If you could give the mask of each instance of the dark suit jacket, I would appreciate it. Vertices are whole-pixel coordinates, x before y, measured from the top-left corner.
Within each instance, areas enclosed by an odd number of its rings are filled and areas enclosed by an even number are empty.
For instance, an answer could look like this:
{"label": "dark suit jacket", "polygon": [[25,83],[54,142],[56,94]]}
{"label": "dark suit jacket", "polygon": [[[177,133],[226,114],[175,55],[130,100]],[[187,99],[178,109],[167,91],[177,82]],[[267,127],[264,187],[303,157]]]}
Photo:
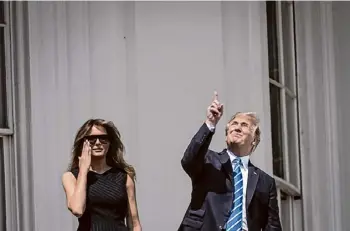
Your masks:
{"label": "dark suit jacket", "polygon": [[[191,201],[180,226],[178,231],[218,231],[223,229],[226,222],[228,220],[233,200],[233,186],[232,181],[233,171],[230,159],[228,154],[225,149],[220,153],[215,152],[208,149],[214,132],[209,130],[206,124],[203,125],[191,141],[185,152],[181,162],[183,168],[190,177],[192,182],[192,190]],[[248,180],[246,194],[246,213],[248,228],[249,231],[282,231],[280,222],[275,181],[272,177],[250,163],[248,169]]]}

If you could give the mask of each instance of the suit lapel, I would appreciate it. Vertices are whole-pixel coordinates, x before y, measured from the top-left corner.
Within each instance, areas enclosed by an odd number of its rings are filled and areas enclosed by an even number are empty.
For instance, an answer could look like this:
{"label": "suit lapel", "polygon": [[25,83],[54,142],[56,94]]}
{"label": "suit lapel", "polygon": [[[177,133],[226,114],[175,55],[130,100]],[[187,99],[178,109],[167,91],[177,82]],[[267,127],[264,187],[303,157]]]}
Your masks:
{"label": "suit lapel", "polygon": [[228,154],[225,148],[220,154],[219,152],[219,155],[220,161],[223,167],[225,173],[228,175],[231,182],[233,181],[233,171],[231,162]]}
{"label": "suit lapel", "polygon": [[[259,177],[259,175],[254,165],[249,161],[248,168],[248,178],[246,194],[246,208],[248,208],[253,197],[256,187]],[[233,182],[233,170],[231,161],[227,152],[225,148],[219,155],[220,161],[223,167],[224,172],[228,175],[231,182]]]}
{"label": "suit lapel", "polygon": [[246,208],[250,207],[249,206],[255,191],[259,176],[257,171],[256,170],[254,165],[252,165],[249,161],[248,170],[248,181],[247,185],[246,200]]}

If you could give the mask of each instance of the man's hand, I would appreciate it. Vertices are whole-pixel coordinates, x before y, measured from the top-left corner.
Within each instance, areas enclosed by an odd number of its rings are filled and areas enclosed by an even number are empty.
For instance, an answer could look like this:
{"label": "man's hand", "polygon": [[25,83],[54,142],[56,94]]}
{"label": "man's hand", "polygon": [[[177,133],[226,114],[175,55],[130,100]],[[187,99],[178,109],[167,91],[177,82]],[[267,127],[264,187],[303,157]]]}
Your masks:
{"label": "man's hand", "polygon": [[214,98],[211,104],[207,109],[207,116],[206,123],[214,127],[215,127],[218,122],[220,119],[223,113],[223,104],[221,104],[218,100],[218,96],[217,92],[214,92]]}

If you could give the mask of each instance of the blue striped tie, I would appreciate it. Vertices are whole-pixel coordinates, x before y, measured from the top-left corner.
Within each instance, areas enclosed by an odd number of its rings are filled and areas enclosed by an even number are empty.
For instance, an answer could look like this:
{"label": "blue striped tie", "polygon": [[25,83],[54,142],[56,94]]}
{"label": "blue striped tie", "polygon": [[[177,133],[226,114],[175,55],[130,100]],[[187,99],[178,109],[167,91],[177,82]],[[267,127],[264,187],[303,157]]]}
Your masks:
{"label": "blue striped tie", "polygon": [[240,166],[242,165],[242,162],[240,158],[236,158],[233,162],[234,163],[234,167],[233,171],[234,175],[234,195],[232,208],[230,216],[226,225],[226,231],[241,231],[242,229],[242,219],[243,211],[242,213],[243,205],[243,179],[241,170]]}

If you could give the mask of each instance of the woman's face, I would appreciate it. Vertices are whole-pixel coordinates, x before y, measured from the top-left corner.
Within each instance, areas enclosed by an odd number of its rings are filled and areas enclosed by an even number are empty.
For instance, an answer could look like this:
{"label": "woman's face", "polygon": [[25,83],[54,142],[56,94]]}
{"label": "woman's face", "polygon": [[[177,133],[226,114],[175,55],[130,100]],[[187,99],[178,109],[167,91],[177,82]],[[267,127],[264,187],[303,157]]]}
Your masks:
{"label": "woman's face", "polygon": [[91,148],[91,153],[92,157],[102,157],[106,155],[108,151],[110,146],[110,142],[109,137],[105,128],[101,126],[98,126],[94,125],[91,130],[89,134],[84,138],[89,141]]}

